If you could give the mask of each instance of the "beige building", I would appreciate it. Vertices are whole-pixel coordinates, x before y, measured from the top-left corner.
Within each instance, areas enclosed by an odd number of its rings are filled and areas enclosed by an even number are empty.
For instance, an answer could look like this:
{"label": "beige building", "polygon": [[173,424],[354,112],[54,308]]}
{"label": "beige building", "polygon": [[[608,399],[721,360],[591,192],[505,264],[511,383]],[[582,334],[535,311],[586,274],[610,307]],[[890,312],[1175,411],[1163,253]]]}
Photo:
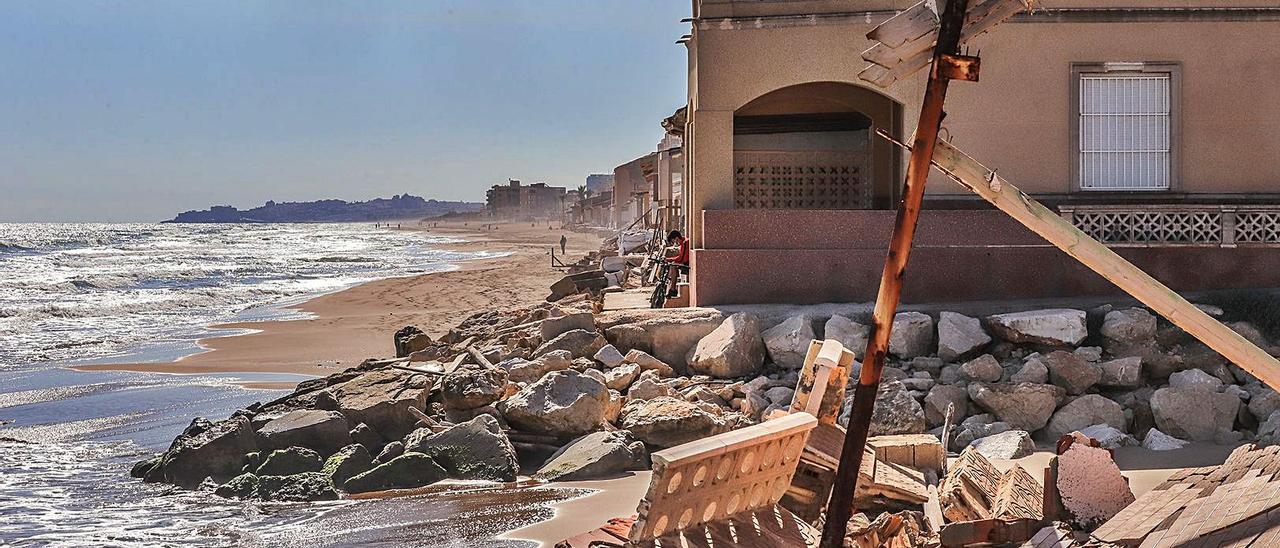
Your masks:
{"label": "beige building", "polygon": [[[1058,0],[1006,22],[967,44],[982,55],[981,82],[951,84],[943,136],[1003,175],[1178,290],[1268,284],[1252,271],[1276,262],[1274,247],[1280,240],[1280,116],[1280,9],[1274,0]],[[902,140],[915,128],[925,81],[924,71],[883,89],[859,80],[867,32],[915,0],[694,0],[688,47],[688,114],[684,130],[686,217],[694,249],[694,303],[865,301],[874,296],[905,166],[905,154],[872,132],[880,127]],[[927,204],[903,297],[908,301],[1115,292],[1113,288],[994,212],[951,181],[935,174],[929,183]],[[1030,278],[1015,269],[1057,270]]]}
{"label": "beige building", "polygon": [[614,170],[613,198],[614,228],[624,229],[634,224],[642,228],[648,227],[655,217],[653,209],[654,189],[657,176],[656,167],[657,153],[650,153],[618,166]]}
{"label": "beige building", "polygon": [[553,187],[540,182],[526,185],[515,179],[510,179],[506,185],[494,185],[486,194],[486,209],[492,216],[509,219],[542,218],[561,218],[567,205],[567,196],[565,187]]}

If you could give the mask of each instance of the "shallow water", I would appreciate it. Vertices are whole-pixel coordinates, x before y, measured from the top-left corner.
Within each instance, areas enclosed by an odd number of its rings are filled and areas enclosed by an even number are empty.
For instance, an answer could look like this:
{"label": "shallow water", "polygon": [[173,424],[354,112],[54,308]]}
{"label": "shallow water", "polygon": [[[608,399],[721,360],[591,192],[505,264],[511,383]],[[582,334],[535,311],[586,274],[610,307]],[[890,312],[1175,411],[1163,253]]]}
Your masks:
{"label": "shallow water", "polygon": [[280,304],[369,279],[452,268],[453,262],[479,256],[434,250],[431,245],[444,241],[420,233],[379,231],[355,225],[0,225],[0,460],[0,546],[348,546],[352,545],[513,546],[523,543],[493,539],[503,531],[550,517],[549,504],[579,495],[580,491],[539,487],[450,486],[408,498],[307,504],[247,503],[130,479],[130,465],[164,449],[196,416],[220,419],[254,402],[274,400],[286,391],[248,389],[238,383],[295,383],[308,377],[276,374],[183,375],[71,370],[67,364],[100,361],[169,359],[195,351],[195,340],[210,335],[209,322],[281,318]]}

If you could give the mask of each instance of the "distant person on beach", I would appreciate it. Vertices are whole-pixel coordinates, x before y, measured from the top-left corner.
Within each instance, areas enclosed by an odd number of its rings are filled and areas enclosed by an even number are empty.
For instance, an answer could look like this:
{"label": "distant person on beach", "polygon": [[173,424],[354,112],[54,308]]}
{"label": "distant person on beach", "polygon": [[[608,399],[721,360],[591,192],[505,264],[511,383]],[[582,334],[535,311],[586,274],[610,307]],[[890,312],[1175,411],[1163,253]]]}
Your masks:
{"label": "distant person on beach", "polygon": [[678,284],[681,272],[689,273],[689,255],[688,242],[679,230],[672,230],[668,235],[666,241],[667,246],[664,250],[664,257],[670,265],[669,279],[671,280],[668,289],[668,298],[678,298]]}
{"label": "distant person on beach", "polygon": [[565,235],[562,235],[559,241],[561,250],[562,250],[562,255],[566,254],[567,238]]}

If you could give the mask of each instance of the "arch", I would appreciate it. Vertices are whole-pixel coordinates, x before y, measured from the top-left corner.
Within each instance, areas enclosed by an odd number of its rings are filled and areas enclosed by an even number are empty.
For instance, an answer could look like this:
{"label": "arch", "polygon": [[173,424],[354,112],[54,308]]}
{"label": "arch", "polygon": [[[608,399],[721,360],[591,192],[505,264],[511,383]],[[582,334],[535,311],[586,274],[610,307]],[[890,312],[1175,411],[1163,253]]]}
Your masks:
{"label": "arch", "polygon": [[890,97],[871,89],[845,82],[822,81],[792,85],[770,91],[747,102],[734,111],[734,208],[799,209],[864,209],[889,207],[895,195],[901,167],[901,155],[897,148],[873,135],[875,128],[882,128],[901,138],[902,105]]}

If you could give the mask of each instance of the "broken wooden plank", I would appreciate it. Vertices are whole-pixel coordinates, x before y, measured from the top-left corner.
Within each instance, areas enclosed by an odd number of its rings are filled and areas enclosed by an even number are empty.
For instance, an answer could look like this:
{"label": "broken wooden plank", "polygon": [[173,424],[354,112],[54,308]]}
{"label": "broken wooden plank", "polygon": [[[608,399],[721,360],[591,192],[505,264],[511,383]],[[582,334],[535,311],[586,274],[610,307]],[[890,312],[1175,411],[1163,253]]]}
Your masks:
{"label": "broken wooden plank", "polygon": [[1039,520],[1009,518],[1011,519],[983,519],[949,523],[943,527],[940,536],[941,545],[946,548],[972,546],[1004,546],[1026,542],[1035,536],[1043,527],[1043,522]]}
{"label": "broken wooden plank", "polygon": [[871,40],[884,43],[890,47],[897,47],[908,41],[931,32],[935,34],[941,22],[935,0],[924,0],[891,17],[866,34],[867,38]]}
{"label": "broken wooden plank", "polygon": [[489,360],[473,345],[470,345],[466,347],[467,352],[476,360],[479,365],[486,369],[494,369],[495,365]]}
{"label": "broken wooden plank", "polygon": [[[1254,376],[1273,389],[1280,390],[1280,362],[1236,332],[1216,320],[1103,244],[1091,238],[1069,222],[946,141],[938,139],[932,163],[952,179],[972,191],[1115,285]],[[880,129],[878,134],[903,147],[907,147]]]}
{"label": "broken wooden plank", "polygon": [[854,362],[854,354],[837,341],[833,340],[819,341],[813,340],[810,345],[798,379],[796,388],[790,408],[791,412],[806,412],[817,417],[821,424],[835,424],[840,413],[848,378],[849,366]]}

